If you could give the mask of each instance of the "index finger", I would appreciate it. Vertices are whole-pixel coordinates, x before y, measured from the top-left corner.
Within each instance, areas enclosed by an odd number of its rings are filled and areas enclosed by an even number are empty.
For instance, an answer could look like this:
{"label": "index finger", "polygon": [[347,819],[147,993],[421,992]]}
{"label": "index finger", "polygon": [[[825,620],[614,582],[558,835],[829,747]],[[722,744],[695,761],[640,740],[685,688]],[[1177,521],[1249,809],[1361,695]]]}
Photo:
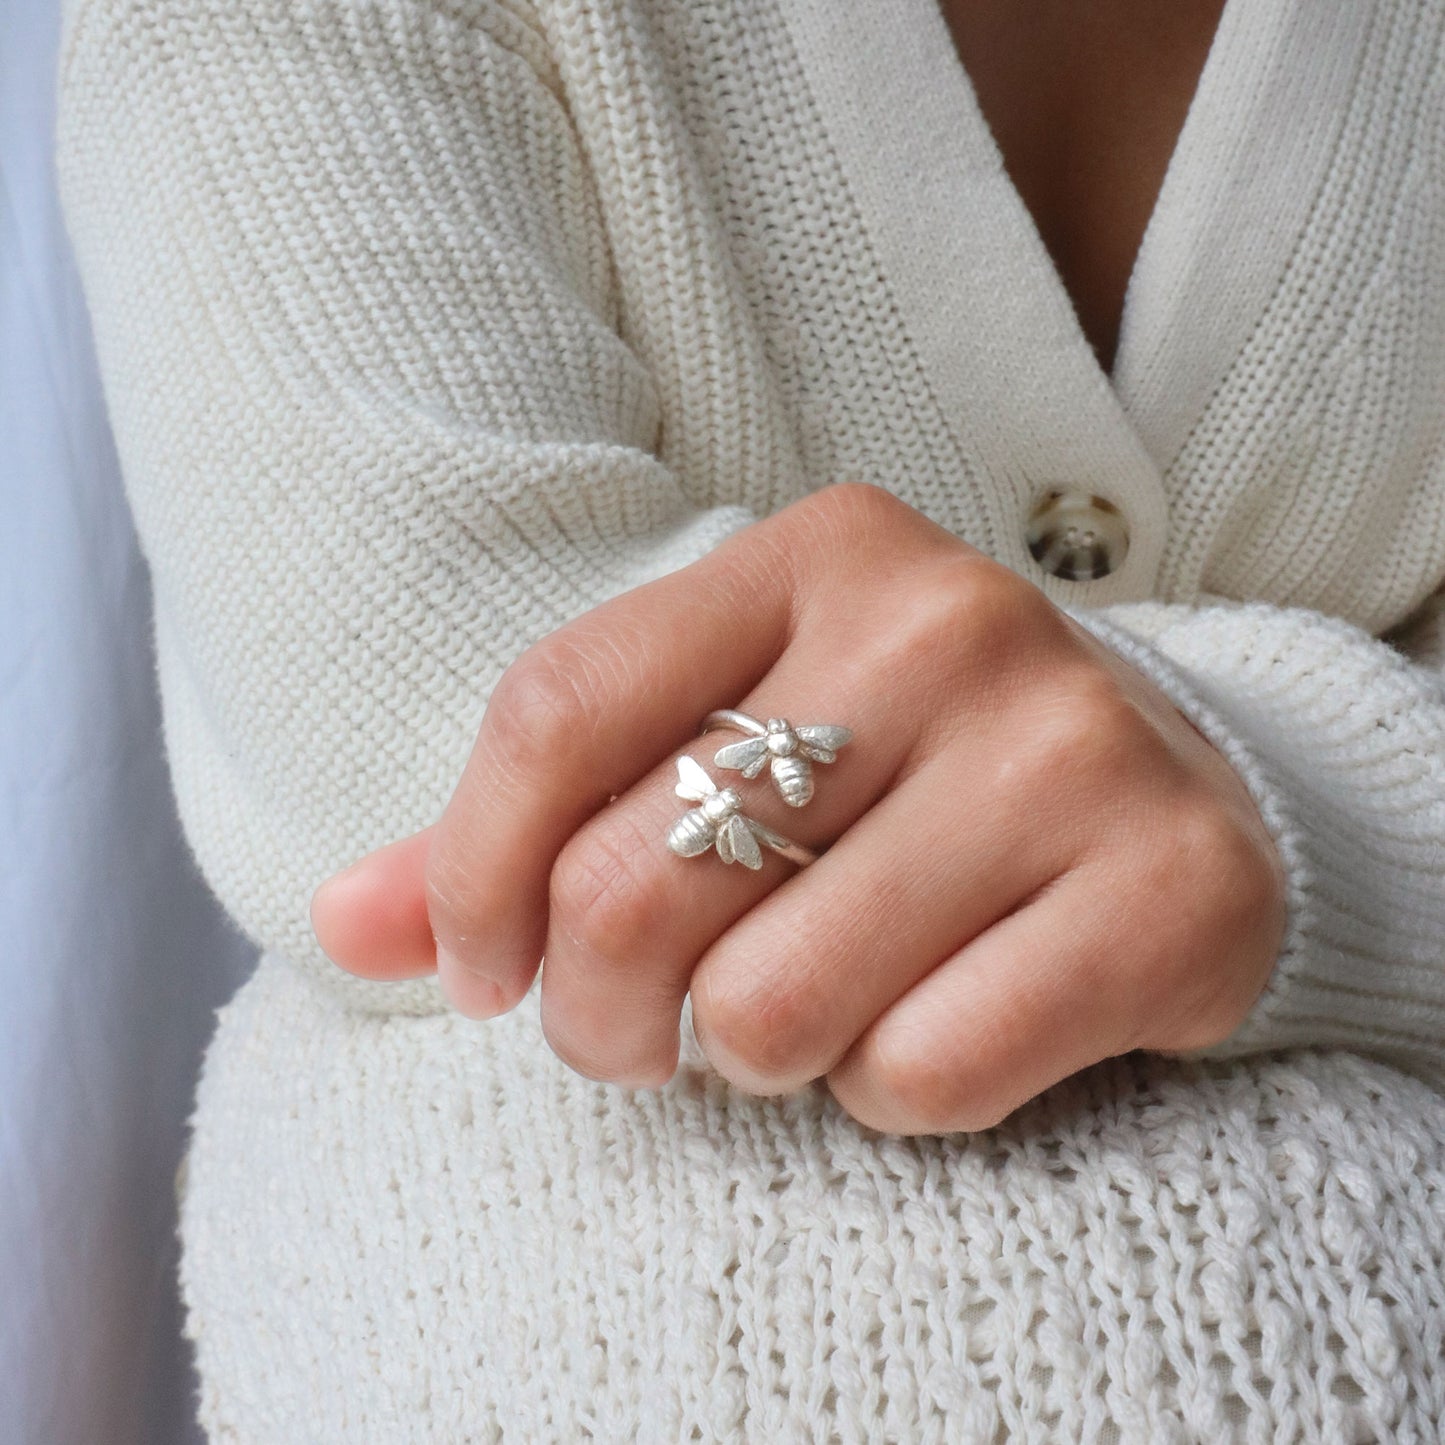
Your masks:
{"label": "index finger", "polygon": [[564,844],[591,816],[694,736],[705,714],[746,694],[782,654],[791,633],[794,589],[785,561],[775,547],[734,548],[735,536],[691,566],[623,594],[583,615],[529,649],[503,674],[490,698],[462,776],[431,836],[424,881],[442,987],[455,1008],[483,1017],[511,1008],[526,993],[540,962],[546,934],[550,872]]}

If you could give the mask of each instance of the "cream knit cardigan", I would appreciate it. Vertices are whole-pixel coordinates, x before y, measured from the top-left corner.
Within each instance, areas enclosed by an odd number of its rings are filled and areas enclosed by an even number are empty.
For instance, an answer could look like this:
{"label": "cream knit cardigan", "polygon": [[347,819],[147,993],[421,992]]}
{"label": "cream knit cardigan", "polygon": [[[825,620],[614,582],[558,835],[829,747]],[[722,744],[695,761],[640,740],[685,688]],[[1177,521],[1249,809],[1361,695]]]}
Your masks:
{"label": "cream knit cardigan", "polygon": [[[208,1430],[221,1442],[1439,1440],[1445,1412],[1445,623],[1445,304],[1445,4],[1440,0],[1230,0],[1136,263],[1113,378],[1102,373],[979,111],[934,0],[73,0],[66,14],[59,164],[135,519],[155,580],[157,665],[178,806],[201,869],[264,959],[220,1020],[200,1087],[185,1209],[183,1278]],[[447,1013],[431,980],[383,987],[344,976],[321,955],[307,920],[312,888],[356,856],[434,821],[459,777],[491,685],[524,646],[610,595],[690,561],[751,520],[844,477],[875,481],[1033,580],[1160,684],[1241,769],[1290,868],[1290,930],[1268,988],[1218,1057],[1121,1056],[1072,1077],[988,1132],[903,1140],[858,1127],[818,1085],[778,1100],[747,1097],[712,1073],[685,1027],[682,1066],[666,1089],[631,1093],[572,1074],[541,1039],[535,989],[512,1016],[478,1025]],[[1023,542],[1031,498],[1054,482],[1112,497],[1132,532],[1126,563],[1105,580],[1066,582],[1042,573]]]}

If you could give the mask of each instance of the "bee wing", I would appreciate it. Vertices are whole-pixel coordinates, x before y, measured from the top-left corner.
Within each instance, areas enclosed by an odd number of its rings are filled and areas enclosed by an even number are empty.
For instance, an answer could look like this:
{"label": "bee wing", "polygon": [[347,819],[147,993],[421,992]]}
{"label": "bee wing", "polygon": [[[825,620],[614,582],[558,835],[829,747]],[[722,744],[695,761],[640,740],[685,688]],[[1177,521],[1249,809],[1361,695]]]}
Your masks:
{"label": "bee wing", "polygon": [[795,728],[796,733],[801,743],[808,745],[804,750],[810,752],[814,749],[834,754],[853,738],[852,730],[846,727],[834,725],[812,725]]}
{"label": "bee wing", "polygon": [[679,781],[675,788],[676,794],[681,798],[692,801],[700,801],[717,791],[712,781],[701,765],[689,756],[683,755],[677,759]]}
{"label": "bee wing", "polygon": [[717,853],[723,862],[727,864],[734,863],[735,859],[731,824],[739,821],[735,816],[717,830],[715,841]]}
{"label": "bee wing", "polygon": [[746,778],[756,777],[763,767],[768,754],[767,741],[762,738],[751,738],[729,744],[718,750],[713,759],[719,768],[741,770]]}
{"label": "bee wing", "polygon": [[800,740],[799,752],[806,757],[820,763],[826,764],[835,761],[837,755],[835,751],[804,741]]}
{"label": "bee wing", "polygon": [[759,870],[762,865],[762,854],[756,837],[742,816],[735,813],[729,820],[724,831],[729,841],[730,849],[737,860],[750,869]]}

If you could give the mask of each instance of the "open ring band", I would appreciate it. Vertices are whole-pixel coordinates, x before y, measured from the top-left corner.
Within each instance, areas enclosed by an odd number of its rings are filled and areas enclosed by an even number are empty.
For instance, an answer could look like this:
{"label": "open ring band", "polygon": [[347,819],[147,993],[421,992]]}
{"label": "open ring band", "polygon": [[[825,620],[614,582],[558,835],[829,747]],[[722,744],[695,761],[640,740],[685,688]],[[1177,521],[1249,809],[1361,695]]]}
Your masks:
{"label": "open ring band", "polygon": [[702,723],[701,732],[706,732],[724,728],[732,728],[759,738],[767,735],[767,728],[765,724],[754,718],[735,709],[718,709],[709,713]]}
{"label": "open ring band", "polygon": [[758,838],[772,850],[800,866],[806,866],[816,861],[819,855],[816,851],[786,838],[763,825],[755,819],[749,819],[749,825]]}

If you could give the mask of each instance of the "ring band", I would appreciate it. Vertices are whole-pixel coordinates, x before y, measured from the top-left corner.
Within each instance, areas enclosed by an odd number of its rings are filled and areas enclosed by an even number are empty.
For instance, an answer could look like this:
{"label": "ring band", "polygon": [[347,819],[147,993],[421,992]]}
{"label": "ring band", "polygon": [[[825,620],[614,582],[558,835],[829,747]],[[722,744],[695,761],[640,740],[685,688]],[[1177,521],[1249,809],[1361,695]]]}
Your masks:
{"label": "ring band", "polygon": [[755,718],[734,709],[719,709],[710,712],[703,721],[700,731],[704,733],[723,728],[732,728],[757,737],[767,736],[767,726]]}
{"label": "ring band", "polygon": [[761,842],[765,843],[771,850],[801,866],[806,866],[816,861],[820,854],[814,850],[784,837],[755,819],[750,819],[750,826]]}

